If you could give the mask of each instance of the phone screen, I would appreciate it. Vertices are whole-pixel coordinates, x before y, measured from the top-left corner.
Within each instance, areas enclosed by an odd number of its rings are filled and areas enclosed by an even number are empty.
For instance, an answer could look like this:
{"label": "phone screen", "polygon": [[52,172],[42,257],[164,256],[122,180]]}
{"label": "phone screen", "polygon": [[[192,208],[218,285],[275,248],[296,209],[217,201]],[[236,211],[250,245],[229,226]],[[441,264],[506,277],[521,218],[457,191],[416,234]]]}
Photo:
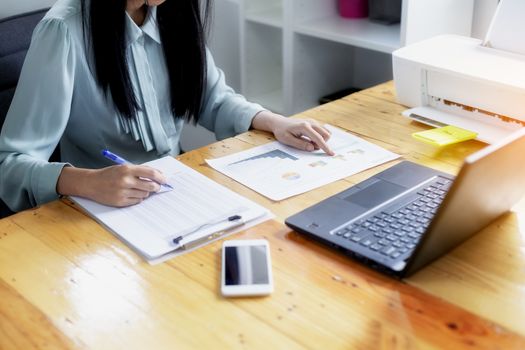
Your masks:
{"label": "phone screen", "polygon": [[267,259],[267,248],[263,245],[256,245],[252,246],[231,246],[225,247],[225,259],[224,263],[225,273],[225,285],[240,285],[263,284],[269,284],[269,275]]}

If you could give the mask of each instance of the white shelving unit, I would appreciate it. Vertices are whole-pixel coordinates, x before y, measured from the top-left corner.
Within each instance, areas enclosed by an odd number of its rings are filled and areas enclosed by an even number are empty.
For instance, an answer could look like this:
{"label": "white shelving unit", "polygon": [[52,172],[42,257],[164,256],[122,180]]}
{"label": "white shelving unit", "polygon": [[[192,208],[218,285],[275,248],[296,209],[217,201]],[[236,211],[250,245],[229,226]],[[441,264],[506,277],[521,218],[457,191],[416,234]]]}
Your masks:
{"label": "white shelving unit", "polygon": [[403,0],[401,24],[387,25],[364,19],[350,19],[339,17],[337,0],[237,0],[241,9],[240,23],[241,33],[241,93],[270,109],[288,115],[313,107],[322,96],[349,87],[365,88],[392,78],[390,54],[396,49],[408,43],[441,33],[451,33],[470,35],[472,20],[474,0]]}
{"label": "white shelving unit", "polygon": [[244,74],[241,74],[242,91],[248,100],[256,101],[273,110],[282,110],[283,98],[283,32],[282,28],[264,24],[257,22],[247,21],[244,24],[244,42],[241,46],[243,50],[241,55],[243,59],[242,64]]}
{"label": "white shelving unit", "polygon": [[337,6],[337,2],[332,0],[307,0],[303,1],[299,0],[293,0],[292,17],[293,24],[292,29],[294,32],[349,45],[381,52],[390,53],[400,46],[400,24],[388,25],[372,22],[368,18],[360,19],[350,19],[341,17],[338,12]]}
{"label": "white shelving unit", "polygon": [[259,23],[266,25],[275,27],[282,28],[283,24],[283,9],[281,0],[269,0],[265,2],[262,1],[258,2],[246,2],[245,19],[248,21]]}
{"label": "white shelving unit", "polygon": [[350,20],[340,17],[333,16],[324,18],[310,20],[299,23],[294,26],[294,32],[358,47],[365,48],[372,50],[389,53],[400,46],[400,25],[394,25],[389,26],[372,22],[367,19],[360,19]]}

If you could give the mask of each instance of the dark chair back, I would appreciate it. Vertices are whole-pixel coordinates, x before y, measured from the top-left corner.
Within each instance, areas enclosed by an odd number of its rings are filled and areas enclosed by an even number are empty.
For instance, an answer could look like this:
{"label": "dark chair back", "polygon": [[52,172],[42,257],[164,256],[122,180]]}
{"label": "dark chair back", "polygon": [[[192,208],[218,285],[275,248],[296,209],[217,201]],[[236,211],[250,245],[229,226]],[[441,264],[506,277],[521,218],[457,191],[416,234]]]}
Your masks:
{"label": "dark chair back", "polygon": [[[0,20],[0,129],[3,124],[14,94],[25,57],[30,44],[32,33],[36,25],[44,16],[48,9],[44,9],[18,15]],[[1,199],[0,202],[0,218],[13,214]],[[60,158],[57,147],[50,160],[57,162]]]}

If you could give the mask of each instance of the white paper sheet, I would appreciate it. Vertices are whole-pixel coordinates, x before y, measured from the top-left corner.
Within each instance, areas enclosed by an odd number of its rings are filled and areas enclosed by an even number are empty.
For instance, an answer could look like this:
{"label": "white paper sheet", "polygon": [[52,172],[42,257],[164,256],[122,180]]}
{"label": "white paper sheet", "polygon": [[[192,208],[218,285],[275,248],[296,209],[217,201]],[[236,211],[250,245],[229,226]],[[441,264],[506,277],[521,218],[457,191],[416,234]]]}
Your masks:
{"label": "white paper sheet", "polygon": [[510,52],[521,54],[525,54],[525,21],[523,17],[525,14],[525,0],[501,0],[489,27],[484,42],[485,46]]}
{"label": "white paper sheet", "polygon": [[328,143],[337,155],[331,157],[321,151],[311,152],[301,151],[284,145],[278,142],[274,142],[221,158],[206,160],[208,164],[215,169],[263,195],[273,200],[278,201],[313,189],[329,183],[349,176],[399,157],[400,156],[353,135],[332,126],[325,125],[333,133]]}
{"label": "white paper sheet", "polygon": [[196,235],[200,236],[220,231],[226,228],[230,224],[224,219],[233,215],[241,215],[245,223],[249,224],[254,220],[268,214],[268,210],[225,188],[171,157],[166,157],[145,164],[162,171],[166,176],[173,190],[151,195],[148,199],[137,205],[123,208],[115,208],[99,204],[83,198],[73,197],[75,201],[97,220],[148,260],[157,259],[176,250],[179,246],[172,242],[173,238],[187,235],[183,243],[188,243]]}

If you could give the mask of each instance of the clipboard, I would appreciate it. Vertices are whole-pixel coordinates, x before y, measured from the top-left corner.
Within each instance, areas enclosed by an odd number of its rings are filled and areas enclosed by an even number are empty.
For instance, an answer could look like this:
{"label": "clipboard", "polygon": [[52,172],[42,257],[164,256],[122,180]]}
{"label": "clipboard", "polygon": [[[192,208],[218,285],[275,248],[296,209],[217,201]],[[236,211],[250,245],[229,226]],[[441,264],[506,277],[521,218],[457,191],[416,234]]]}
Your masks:
{"label": "clipboard", "polygon": [[[154,264],[195,249],[234,232],[242,230],[273,217],[267,209],[218,184],[210,179],[171,157],[165,157],[144,164],[162,171],[166,176],[173,190],[152,195],[141,203],[134,206],[122,208],[109,207],[84,198],[70,197],[93,218],[150,263]],[[218,218],[227,218],[234,212],[241,217],[243,221],[233,223],[222,220],[214,222]],[[183,236],[184,240],[174,243],[173,238]]]}

